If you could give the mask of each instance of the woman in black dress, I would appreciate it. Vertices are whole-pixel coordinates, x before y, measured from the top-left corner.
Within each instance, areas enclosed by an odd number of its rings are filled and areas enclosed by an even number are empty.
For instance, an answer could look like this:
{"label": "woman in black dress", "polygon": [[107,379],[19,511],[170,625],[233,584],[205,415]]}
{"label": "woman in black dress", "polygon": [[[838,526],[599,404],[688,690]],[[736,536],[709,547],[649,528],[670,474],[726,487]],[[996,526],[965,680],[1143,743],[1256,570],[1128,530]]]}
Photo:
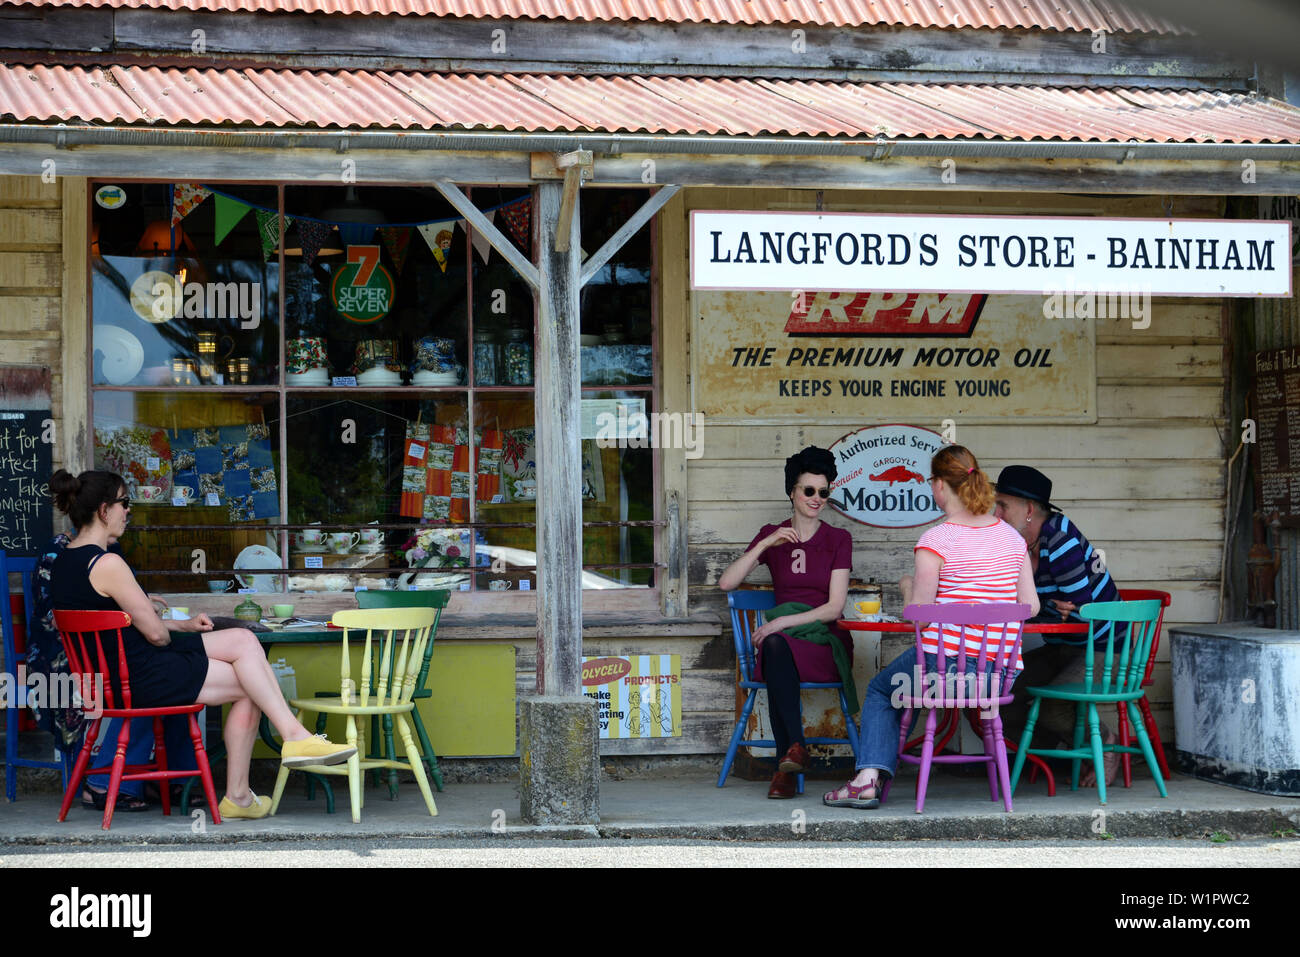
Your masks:
{"label": "woman in black dress", "polygon": [[[122,631],[135,707],[154,707],[200,703],[211,706],[231,704],[223,733],[228,753],[226,792],[218,808],[224,818],[262,818],[270,812],[271,800],[252,793],[248,780],[250,759],[261,714],[265,713],[284,741],[281,761],[288,766],[329,765],[346,761],[356,750],[310,733],[291,713],[261,646],[251,631],[239,628],[214,631],[210,618],[202,613],[186,621],[162,622],[123,558],[106,550],[110,539],[122,537],[129,519],[130,499],[120,476],[104,471],[85,471],[77,477],[59,469],[49,482],[57,507],[69,516],[78,533],[52,565],[51,594],[55,610],[119,610],[131,615],[132,625]],[[107,669],[116,693],[116,667]]]}

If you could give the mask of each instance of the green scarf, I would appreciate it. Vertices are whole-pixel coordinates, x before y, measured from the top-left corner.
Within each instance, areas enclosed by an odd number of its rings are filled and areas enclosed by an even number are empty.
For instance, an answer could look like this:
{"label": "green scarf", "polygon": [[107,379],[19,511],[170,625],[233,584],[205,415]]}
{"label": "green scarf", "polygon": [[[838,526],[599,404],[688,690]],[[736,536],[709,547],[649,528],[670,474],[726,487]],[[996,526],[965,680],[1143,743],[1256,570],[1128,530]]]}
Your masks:
{"label": "green scarf", "polygon": [[[790,637],[804,640],[820,645],[830,645],[835,663],[850,709],[850,714],[857,714],[860,707],[849,654],[842,642],[835,637],[825,622],[816,621],[806,624],[784,629],[782,633]],[[787,602],[765,612],[765,620],[770,622],[780,617],[800,614],[810,611],[812,606],[795,602]]]}

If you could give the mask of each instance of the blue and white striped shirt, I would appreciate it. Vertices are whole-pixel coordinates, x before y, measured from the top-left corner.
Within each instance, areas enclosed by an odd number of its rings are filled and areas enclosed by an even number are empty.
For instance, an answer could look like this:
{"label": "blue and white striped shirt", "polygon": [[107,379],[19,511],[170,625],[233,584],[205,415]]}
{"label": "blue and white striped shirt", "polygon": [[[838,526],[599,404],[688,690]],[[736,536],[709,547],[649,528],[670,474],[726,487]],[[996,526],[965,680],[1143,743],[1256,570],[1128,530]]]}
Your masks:
{"label": "blue and white striped shirt", "polygon": [[[1038,562],[1034,578],[1042,610],[1035,621],[1061,622],[1060,613],[1048,602],[1060,600],[1082,606],[1092,602],[1119,601],[1118,590],[1099,554],[1078,528],[1063,513],[1052,513],[1044,523],[1038,541]],[[1083,646],[1087,640],[1073,636],[1044,636],[1047,642]],[[1097,627],[1094,645],[1103,648],[1110,632],[1110,622]],[[1068,621],[1083,622],[1076,612],[1071,612]]]}

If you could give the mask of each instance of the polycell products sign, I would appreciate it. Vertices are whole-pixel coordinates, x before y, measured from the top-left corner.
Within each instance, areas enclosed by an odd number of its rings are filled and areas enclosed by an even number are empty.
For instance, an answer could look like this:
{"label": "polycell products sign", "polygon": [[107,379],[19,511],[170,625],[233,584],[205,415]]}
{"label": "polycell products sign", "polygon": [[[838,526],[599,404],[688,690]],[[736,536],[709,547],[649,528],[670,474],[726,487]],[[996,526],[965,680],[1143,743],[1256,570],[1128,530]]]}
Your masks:
{"label": "polycell products sign", "polygon": [[1087,288],[1096,292],[1126,292],[1139,287],[1152,296],[1250,296],[1291,297],[1291,223],[1256,220],[1178,220],[1066,217],[970,216],[696,210],[691,213],[691,284],[694,289],[774,290],[847,289],[958,293],[1042,293],[1052,290]]}
{"label": "polycell products sign", "polygon": [[830,502],[834,508],[855,521],[875,527],[898,528],[919,526],[938,520],[944,514],[932,500],[929,479],[931,458],[945,443],[940,435],[929,430],[903,425],[887,425],[861,429],[842,437],[829,447],[836,460],[838,477],[832,484]]}
{"label": "polycell products sign", "polygon": [[677,737],[681,735],[681,680],[680,655],[636,655],[620,657],[584,657],[581,677],[584,695],[597,701],[600,739]]}

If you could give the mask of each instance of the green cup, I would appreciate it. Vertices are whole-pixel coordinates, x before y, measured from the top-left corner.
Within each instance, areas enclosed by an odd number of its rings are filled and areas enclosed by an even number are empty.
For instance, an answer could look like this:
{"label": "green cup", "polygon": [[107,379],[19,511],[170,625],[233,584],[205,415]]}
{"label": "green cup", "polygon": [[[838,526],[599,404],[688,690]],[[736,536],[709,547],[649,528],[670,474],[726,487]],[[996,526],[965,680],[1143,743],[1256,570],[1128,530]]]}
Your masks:
{"label": "green cup", "polygon": [[292,604],[276,604],[272,606],[275,617],[283,619],[291,617],[295,606]]}

